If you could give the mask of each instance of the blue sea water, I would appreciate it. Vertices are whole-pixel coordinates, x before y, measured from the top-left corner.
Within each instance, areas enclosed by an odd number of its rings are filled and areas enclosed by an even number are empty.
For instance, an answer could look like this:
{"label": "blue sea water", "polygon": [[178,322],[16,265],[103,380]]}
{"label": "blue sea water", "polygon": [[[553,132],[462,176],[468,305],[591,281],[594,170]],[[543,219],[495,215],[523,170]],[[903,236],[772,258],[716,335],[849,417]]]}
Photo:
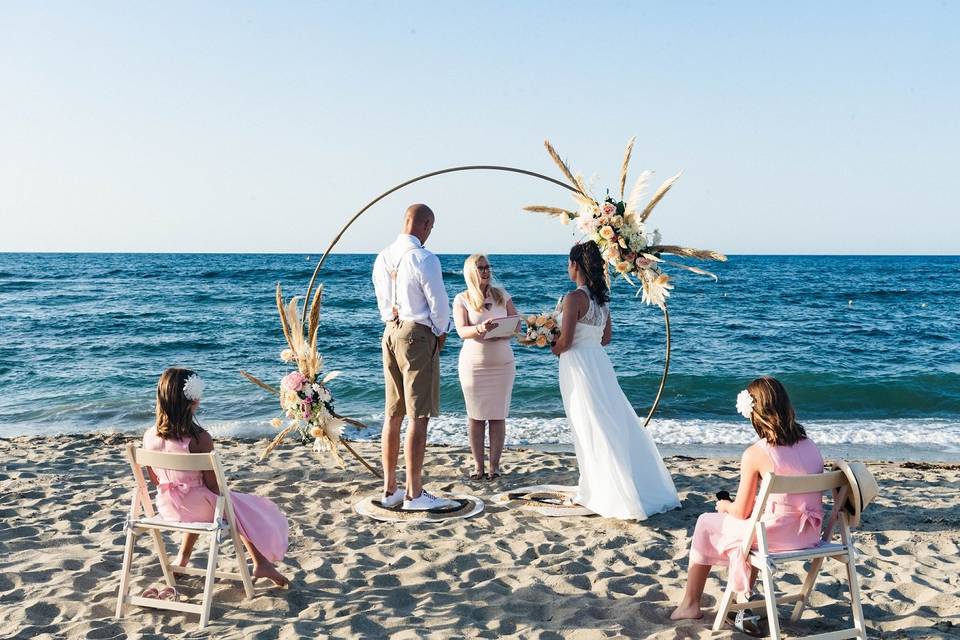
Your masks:
{"label": "blue sea water", "polygon": [[[651,426],[660,445],[688,451],[750,442],[753,432],[734,410],[735,395],[755,376],[771,373],[787,384],[801,420],[820,443],[867,447],[878,457],[960,457],[960,257],[794,256],[732,256],[728,263],[708,265],[721,277],[718,282],[676,270],[670,306],[673,344],[671,368],[661,407]],[[281,281],[286,295],[303,294],[318,256],[213,254],[0,254],[0,436],[115,430],[141,431],[151,423],[155,380],[166,366],[183,365],[199,371],[208,384],[200,419],[218,435],[262,435],[273,431],[267,422],[278,413],[275,400],[239,376],[240,368],[276,383],[288,369],[277,357],[284,345],[274,302],[274,286]],[[320,343],[327,369],[343,371],[332,385],[338,411],[375,426],[383,418],[379,340],[381,329],[370,279],[373,255],[332,255],[319,276],[325,287]],[[622,280],[613,286],[614,341],[609,348],[624,390],[642,416],[652,401],[663,365],[665,327],[659,309],[643,305]],[[547,351],[516,346],[518,373],[507,442],[550,444],[570,442],[556,379],[557,360]],[[495,255],[490,257],[497,277],[525,313],[552,308],[558,296],[569,289],[563,255]],[[455,369],[460,340],[453,335],[442,357],[442,417],[433,423],[430,437],[433,442],[465,443],[464,407]],[[461,254],[440,256],[450,298],[463,288]],[[375,429],[356,436],[378,437]]]}

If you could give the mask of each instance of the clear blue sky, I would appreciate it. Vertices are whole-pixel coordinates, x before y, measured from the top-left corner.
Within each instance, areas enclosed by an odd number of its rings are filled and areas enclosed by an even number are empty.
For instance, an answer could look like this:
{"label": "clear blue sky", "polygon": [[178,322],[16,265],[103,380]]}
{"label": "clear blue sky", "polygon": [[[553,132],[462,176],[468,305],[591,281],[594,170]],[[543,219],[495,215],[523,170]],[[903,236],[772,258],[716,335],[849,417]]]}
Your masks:
{"label": "clear blue sky", "polygon": [[[960,5],[951,2],[777,3],[668,2],[378,3],[11,2],[0,4],[0,251],[254,251],[319,253],[350,214],[382,190],[411,176],[448,165],[479,163],[507,164],[558,175],[541,144],[548,136],[579,171],[613,188],[626,139],[638,135],[633,169],[650,168],[660,181],[683,168],[684,175],[653,216],[666,241],[738,253],[957,253],[960,246],[960,213],[956,193],[960,124]],[[359,221],[340,244],[343,251],[376,251],[393,237],[408,202],[427,201],[440,217],[431,245],[436,252],[563,252],[572,239],[570,228],[519,210],[529,203],[568,205],[570,199],[556,187],[501,173],[441,177],[393,195]]]}

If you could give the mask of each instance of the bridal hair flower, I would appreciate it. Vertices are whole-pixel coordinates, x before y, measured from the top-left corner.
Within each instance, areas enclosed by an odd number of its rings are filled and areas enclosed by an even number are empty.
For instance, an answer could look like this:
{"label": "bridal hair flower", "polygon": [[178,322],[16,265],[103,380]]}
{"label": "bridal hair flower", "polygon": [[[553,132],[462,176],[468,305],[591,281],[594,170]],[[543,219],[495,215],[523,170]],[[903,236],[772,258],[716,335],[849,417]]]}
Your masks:
{"label": "bridal hair flower", "polygon": [[751,417],[754,407],[754,399],[746,389],[740,391],[736,400],[736,408],[739,413],[749,420]]}
{"label": "bridal hair flower", "polygon": [[197,401],[201,400],[205,386],[205,384],[198,374],[193,373],[186,380],[183,387],[183,392],[186,398],[191,401]]}

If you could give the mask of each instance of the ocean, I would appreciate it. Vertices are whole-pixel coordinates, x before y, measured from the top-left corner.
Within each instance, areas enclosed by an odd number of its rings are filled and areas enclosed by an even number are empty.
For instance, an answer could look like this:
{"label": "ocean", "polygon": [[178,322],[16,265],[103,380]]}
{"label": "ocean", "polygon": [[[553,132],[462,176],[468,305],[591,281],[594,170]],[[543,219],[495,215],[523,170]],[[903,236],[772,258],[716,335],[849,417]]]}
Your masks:
{"label": "ocean", "polygon": [[[838,256],[731,256],[727,263],[706,265],[718,274],[719,282],[673,270],[675,289],[669,302],[673,343],[671,367],[661,406],[651,425],[655,439],[667,452],[734,454],[755,437],[734,407],[736,394],[754,377],[773,374],[787,385],[801,420],[817,443],[875,459],[960,459],[960,257]],[[275,384],[289,369],[277,357],[284,344],[274,303],[274,287],[280,281],[286,295],[303,294],[318,257],[286,254],[7,254],[0,254],[0,437],[107,431],[141,432],[152,423],[154,386],[162,369],[176,364],[197,370],[208,384],[199,419],[216,436],[262,436],[274,431],[267,422],[280,413],[273,398],[240,377],[240,368]],[[382,417],[381,330],[370,278],[374,255],[331,255],[319,277],[325,288],[319,343],[327,369],[343,372],[331,385],[338,411],[371,425],[371,429],[350,431],[352,437],[377,438]],[[642,416],[653,400],[664,360],[664,324],[660,310],[642,304],[626,282],[616,281],[612,290],[613,344],[608,348],[624,391]],[[557,359],[546,350],[515,346],[518,371],[508,429],[508,444],[551,446],[571,443],[557,383]],[[495,275],[524,313],[550,309],[569,287],[563,255],[491,255]],[[429,437],[435,443],[466,444],[464,405],[456,373],[459,339],[453,334],[442,356],[442,416],[432,422]],[[451,298],[463,288],[462,255],[442,255],[444,276]]]}

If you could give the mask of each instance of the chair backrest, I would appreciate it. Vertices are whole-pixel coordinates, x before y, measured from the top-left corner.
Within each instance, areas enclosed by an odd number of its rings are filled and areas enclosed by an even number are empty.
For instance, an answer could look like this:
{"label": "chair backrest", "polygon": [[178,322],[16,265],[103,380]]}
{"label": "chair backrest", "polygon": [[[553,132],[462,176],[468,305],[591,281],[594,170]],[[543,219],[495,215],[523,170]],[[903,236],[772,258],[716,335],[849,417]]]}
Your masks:
{"label": "chair backrest", "polygon": [[[831,491],[835,497],[834,504],[842,504],[846,497],[847,481],[842,471],[830,471],[818,474],[804,475],[778,475],[771,472],[764,475],[760,490],[750,520],[750,532],[744,541],[741,548],[744,555],[748,554],[754,542],[758,522],[762,519],[766,510],[769,497],[774,494],[787,494],[820,493]],[[832,534],[832,525],[823,532],[826,537]]]}
{"label": "chair backrest", "polygon": [[146,450],[129,441],[126,446],[126,455],[137,485],[136,496],[131,507],[131,516],[136,517],[137,501],[148,515],[153,517],[154,513],[142,467],[146,466],[178,471],[212,471],[215,475],[221,495],[224,499],[229,521],[233,522],[233,508],[224,473],[216,452],[204,453],[166,453]]}

